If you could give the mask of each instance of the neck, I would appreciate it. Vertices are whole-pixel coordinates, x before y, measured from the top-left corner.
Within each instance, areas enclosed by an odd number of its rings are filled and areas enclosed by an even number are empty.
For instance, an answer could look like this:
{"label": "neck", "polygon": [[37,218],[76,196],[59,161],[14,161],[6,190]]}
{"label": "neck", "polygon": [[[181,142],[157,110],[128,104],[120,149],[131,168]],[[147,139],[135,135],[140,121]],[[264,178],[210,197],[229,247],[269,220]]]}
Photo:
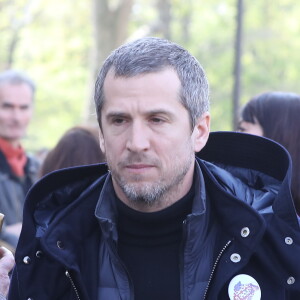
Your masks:
{"label": "neck", "polygon": [[4,137],[0,137],[0,139],[1,139],[7,143],[11,145],[12,148],[16,148],[15,149],[20,147],[20,140],[10,139],[8,139]]}

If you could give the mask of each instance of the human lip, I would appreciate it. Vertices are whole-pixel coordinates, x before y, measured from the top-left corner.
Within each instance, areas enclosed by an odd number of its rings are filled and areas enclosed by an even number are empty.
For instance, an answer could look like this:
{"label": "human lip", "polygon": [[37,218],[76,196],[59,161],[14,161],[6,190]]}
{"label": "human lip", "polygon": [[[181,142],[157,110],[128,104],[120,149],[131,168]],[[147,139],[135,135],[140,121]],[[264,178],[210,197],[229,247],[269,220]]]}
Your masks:
{"label": "human lip", "polygon": [[153,165],[145,164],[129,164],[131,165],[127,165],[126,167],[132,169],[141,169],[146,168],[153,167]]}
{"label": "human lip", "polygon": [[13,123],[15,124],[9,124],[8,127],[12,129],[18,129],[23,127],[19,124]]}
{"label": "human lip", "polygon": [[131,165],[127,165],[126,168],[127,169],[130,171],[135,172],[142,172],[154,167],[153,165],[145,164],[129,164]]}

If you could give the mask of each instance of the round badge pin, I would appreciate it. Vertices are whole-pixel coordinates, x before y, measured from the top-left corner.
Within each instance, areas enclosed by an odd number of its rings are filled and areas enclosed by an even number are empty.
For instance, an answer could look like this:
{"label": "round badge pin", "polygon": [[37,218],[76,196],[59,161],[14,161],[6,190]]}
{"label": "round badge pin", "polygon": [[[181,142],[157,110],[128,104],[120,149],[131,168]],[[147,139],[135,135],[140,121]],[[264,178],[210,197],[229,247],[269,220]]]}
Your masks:
{"label": "round badge pin", "polygon": [[259,285],[257,281],[252,277],[246,274],[240,274],[231,279],[228,288],[228,293],[230,300],[261,300],[261,290]]}

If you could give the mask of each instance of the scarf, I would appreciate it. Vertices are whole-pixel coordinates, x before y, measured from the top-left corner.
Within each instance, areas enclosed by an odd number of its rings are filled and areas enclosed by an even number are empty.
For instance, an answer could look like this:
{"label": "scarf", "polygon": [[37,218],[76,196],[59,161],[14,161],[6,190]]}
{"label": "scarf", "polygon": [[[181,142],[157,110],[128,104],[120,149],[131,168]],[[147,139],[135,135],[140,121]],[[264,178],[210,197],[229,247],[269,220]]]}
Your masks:
{"label": "scarf", "polygon": [[19,177],[23,177],[25,173],[24,170],[27,161],[27,157],[24,150],[20,144],[17,148],[15,148],[6,140],[2,138],[0,138],[0,149],[3,153],[6,158],[8,163],[11,168],[12,172],[17,176]]}

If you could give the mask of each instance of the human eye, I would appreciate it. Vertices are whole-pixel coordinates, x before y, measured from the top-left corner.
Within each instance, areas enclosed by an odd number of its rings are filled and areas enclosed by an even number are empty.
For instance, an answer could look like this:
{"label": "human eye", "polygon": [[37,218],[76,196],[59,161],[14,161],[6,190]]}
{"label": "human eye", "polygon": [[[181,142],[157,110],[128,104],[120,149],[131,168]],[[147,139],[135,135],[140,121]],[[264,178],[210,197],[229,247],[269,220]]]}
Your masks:
{"label": "human eye", "polygon": [[11,104],[7,103],[2,103],[1,108],[5,110],[11,110],[13,107]]}
{"label": "human eye", "polygon": [[241,126],[238,126],[237,131],[240,132],[245,132],[245,128]]}
{"label": "human eye", "polygon": [[246,130],[245,125],[246,125],[244,121],[240,120],[237,126],[237,131],[240,132],[245,132]]}
{"label": "human eye", "polygon": [[20,109],[23,111],[25,111],[29,109],[29,105],[23,105],[19,107],[21,108]]}
{"label": "human eye", "polygon": [[157,117],[152,117],[150,120],[152,123],[159,124],[164,122],[163,118]]}
{"label": "human eye", "polygon": [[151,114],[149,117],[149,122],[155,125],[161,125],[168,122],[170,118],[169,119],[168,115],[162,113],[158,114],[154,113],[156,114]]}
{"label": "human eye", "polygon": [[126,119],[123,117],[114,117],[113,119],[112,117],[111,123],[114,125],[118,126],[122,125],[126,123]]}

